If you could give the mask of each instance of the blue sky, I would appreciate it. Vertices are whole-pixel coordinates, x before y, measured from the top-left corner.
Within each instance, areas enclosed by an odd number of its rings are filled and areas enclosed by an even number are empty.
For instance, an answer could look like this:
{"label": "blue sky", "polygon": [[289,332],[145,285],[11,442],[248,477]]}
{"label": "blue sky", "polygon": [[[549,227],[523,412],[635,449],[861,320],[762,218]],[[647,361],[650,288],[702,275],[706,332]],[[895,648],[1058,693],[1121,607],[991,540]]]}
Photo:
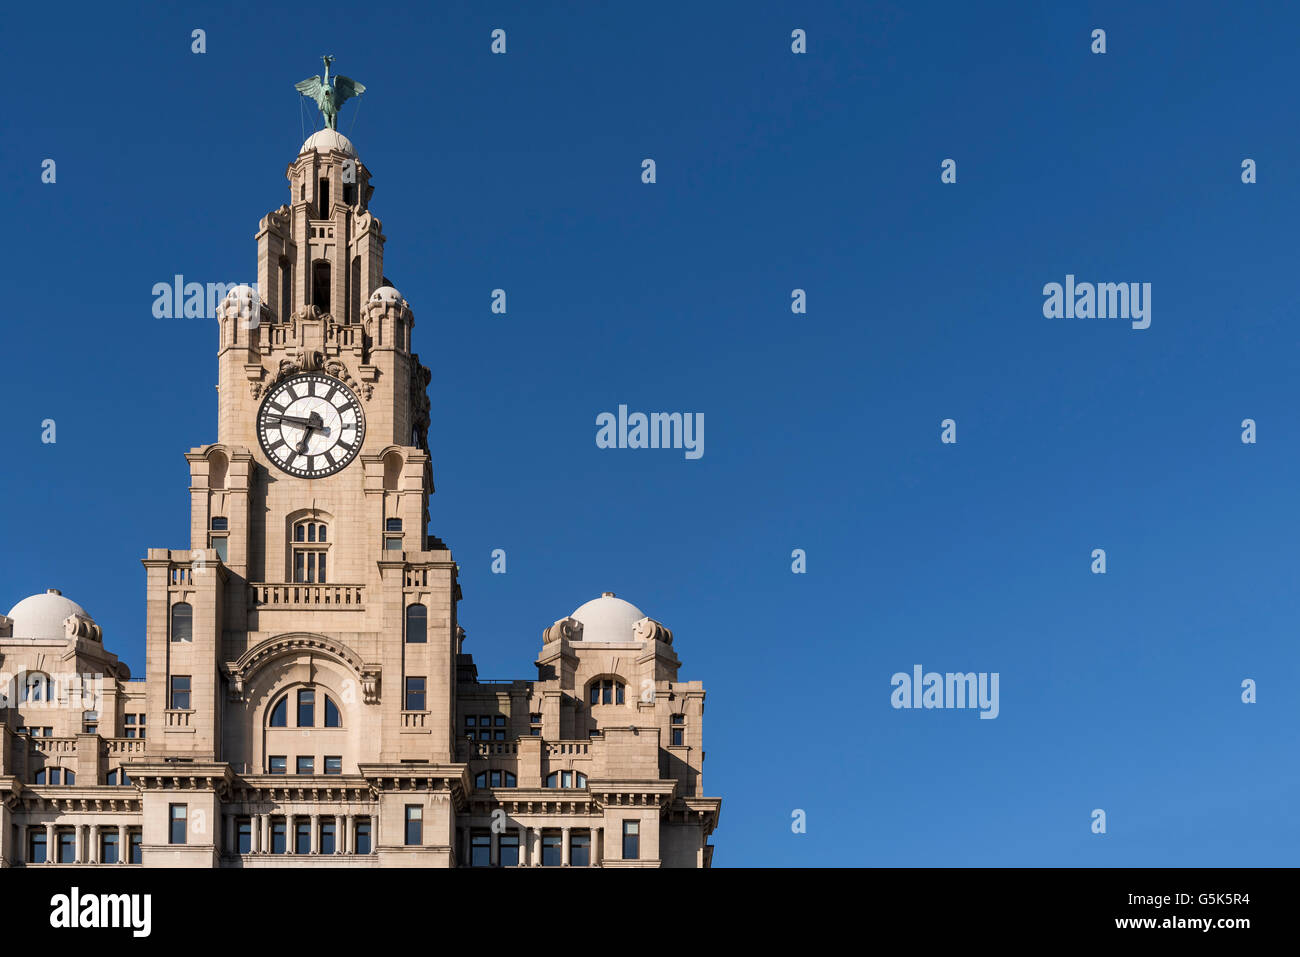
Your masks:
{"label": "blue sky", "polygon": [[[7,12],[5,71],[22,79],[0,113],[8,218],[0,521],[0,607],[57,586],[99,620],[109,645],[142,672],[145,549],[188,546],[187,449],[216,439],[215,324],[151,316],[154,282],[254,280],[257,219],[288,200],[284,171],[304,137],[295,81],[319,71],[321,52],[370,89],[339,120],[374,176],[372,209],[384,222],[386,271],[415,310],[415,346],[432,371],[433,532],[449,542],[463,574],[462,619],[482,677],[532,677],[543,627],[608,589],[674,628],[683,678],[705,682],[706,792],[724,798],[716,865],[1294,865],[1298,854],[1297,476],[1294,158],[1300,150],[1292,67],[1300,15],[1287,5],[1127,4],[420,4],[312,5],[25,5]],[[1000,717],[960,710],[893,710],[889,677],[920,662],[926,670],[1000,673]],[[596,415],[628,409],[704,413],[706,454],[596,448]],[[1065,279],[1152,283],[1152,324],[1044,318],[1042,287]],[[490,574],[491,549],[507,549],[508,574]],[[495,27],[507,29],[508,54],[488,53]],[[808,54],[790,53],[792,29],[807,30]],[[807,289],[808,314],[791,314],[793,288]],[[507,316],[488,309],[496,287],[508,290]],[[1107,54],[1090,54],[1092,29],[1107,30]],[[942,419],[957,420],[957,444],[940,443]],[[807,550],[807,574],[791,573],[791,549]],[[1090,833],[1092,809],[1106,809],[1108,833]],[[1258,704],[1240,702],[1244,678],[1258,681]],[[1258,444],[1240,442],[1245,417],[1258,421]],[[957,160],[957,184],[939,182],[943,159]],[[39,442],[43,419],[57,420],[57,444]],[[192,29],[207,30],[207,53],[190,53]],[[1089,572],[1097,547],[1107,549],[1107,575]],[[41,183],[42,159],[57,160],[57,183]],[[1246,157],[1258,162],[1258,184],[1240,182]],[[656,159],[657,183],[640,182],[643,158]],[[807,834],[791,833],[793,810],[807,812]]]}

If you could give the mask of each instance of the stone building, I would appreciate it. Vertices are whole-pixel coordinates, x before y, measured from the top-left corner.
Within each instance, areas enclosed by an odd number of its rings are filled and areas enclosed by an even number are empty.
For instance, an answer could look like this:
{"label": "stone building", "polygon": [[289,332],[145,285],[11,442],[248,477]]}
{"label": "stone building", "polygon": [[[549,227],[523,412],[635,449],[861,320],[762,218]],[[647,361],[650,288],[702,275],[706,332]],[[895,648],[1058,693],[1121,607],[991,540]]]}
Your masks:
{"label": "stone building", "polygon": [[0,866],[496,866],[709,867],[721,799],[703,796],[703,686],[679,680],[672,631],[608,592],[544,629],[536,679],[480,682],[456,613],[461,591],[449,546],[428,532],[433,478],[427,441],[431,374],[412,350],[414,314],[383,272],[384,234],[370,208],[371,174],[347,138],[327,128],[309,138],[287,171],[291,201],[263,218],[258,229],[258,287],[231,288],[218,307],[218,441],[189,451],[190,547],[147,550],[147,666],[139,679],[105,647],[101,630],[83,608],[54,590],[20,600],[0,626]]}

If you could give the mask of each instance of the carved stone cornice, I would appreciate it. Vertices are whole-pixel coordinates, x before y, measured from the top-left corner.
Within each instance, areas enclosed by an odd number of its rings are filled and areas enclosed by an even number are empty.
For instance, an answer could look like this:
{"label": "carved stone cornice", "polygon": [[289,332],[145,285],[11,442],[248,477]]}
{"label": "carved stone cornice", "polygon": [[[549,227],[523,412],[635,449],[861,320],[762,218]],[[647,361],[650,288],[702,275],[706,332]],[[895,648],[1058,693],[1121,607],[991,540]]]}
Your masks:
{"label": "carved stone cornice", "polygon": [[308,633],[289,633],[266,639],[245,652],[237,661],[225,663],[225,670],[229,680],[228,696],[231,701],[246,703],[248,686],[253,676],[270,662],[280,657],[305,652],[322,655],[348,667],[361,681],[365,703],[370,704],[378,703],[380,668],[378,664],[364,662],[360,655],[341,641],[325,636]]}

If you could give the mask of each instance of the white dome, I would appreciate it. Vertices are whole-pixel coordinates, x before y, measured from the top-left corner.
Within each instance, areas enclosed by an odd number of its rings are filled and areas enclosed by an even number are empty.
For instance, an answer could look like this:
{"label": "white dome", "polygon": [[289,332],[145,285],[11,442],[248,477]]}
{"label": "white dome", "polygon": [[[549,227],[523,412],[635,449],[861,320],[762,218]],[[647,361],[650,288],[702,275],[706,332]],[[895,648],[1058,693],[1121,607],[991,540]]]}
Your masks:
{"label": "white dome", "polygon": [[385,285],[375,289],[369,297],[371,301],[398,302],[402,300],[401,294],[392,286]]}
{"label": "white dome", "polygon": [[13,638],[28,638],[62,640],[65,636],[64,622],[70,615],[79,614],[89,617],[81,606],[60,594],[57,590],[51,589],[44,593],[31,596],[17,603],[7,614],[13,621]]}
{"label": "white dome", "polygon": [[354,146],[350,140],[335,130],[324,129],[315,133],[306,140],[300,150],[299,155],[310,151],[323,152],[338,150],[351,157],[357,158],[357,153]]}
{"label": "white dome", "polygon": [[609,641],[628,642],[635,641],[634,627],[637,622],[646,617],[642,611],[627,601],[618,598],[611,592],[606,592],[599,598],[587,602],[574,611],[570,616],[583,624],[582,641]]}

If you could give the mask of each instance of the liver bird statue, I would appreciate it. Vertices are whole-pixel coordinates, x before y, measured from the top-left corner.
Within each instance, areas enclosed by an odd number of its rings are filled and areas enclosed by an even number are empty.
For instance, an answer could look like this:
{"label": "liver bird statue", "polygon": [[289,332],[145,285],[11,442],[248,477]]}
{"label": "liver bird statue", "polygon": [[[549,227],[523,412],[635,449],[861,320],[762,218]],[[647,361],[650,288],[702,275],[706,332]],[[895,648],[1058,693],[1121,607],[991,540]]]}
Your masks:
{"label": "liver bird statue", "polygon": [[331,55],[324,55],[325,72],[323,78],[319,75],[298,82],[295,87],[301,94],[313,100],[325,118],[326,127],[331,130],[335,130],[339,108],[343,102],[353,96],[357,96],[365,92],[366,86],[344,75],[336,75],[331,83],[329,68],[335,58]]}

